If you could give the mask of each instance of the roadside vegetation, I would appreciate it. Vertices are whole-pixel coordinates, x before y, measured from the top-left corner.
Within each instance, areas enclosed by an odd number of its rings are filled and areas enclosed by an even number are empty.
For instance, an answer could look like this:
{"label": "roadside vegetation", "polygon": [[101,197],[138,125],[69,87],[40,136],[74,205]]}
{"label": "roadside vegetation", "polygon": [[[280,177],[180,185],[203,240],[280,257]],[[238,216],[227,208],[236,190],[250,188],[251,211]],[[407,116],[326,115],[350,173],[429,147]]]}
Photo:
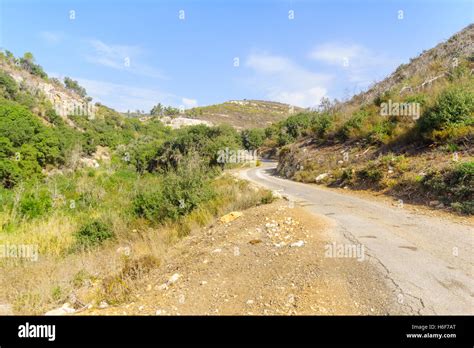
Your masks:
{"label": "roadside vegetation", "polygon": [[[0,247],[31,246],[37,248],[39,258],[37,262],[20,258],[0,258],[0,302],[11,304],[16,313],[41,314],[68,301],[77,309],[86,304],[117,303],[130,299],[135,281],[160,264],[164,251],[181,237],[212,222],[218,217],[229,212],[272,202],[271,192],[253,188],[246,183],[224,174],[223,169],[237,164],[218,163],[218,151],[244,149],[244,136],[229,126],[208,127],[202,125],[173,130],[155,119],[143,122],[135,118],[127,118],[104,105],[96,104],[97,111],[93,117],[81,115],[58,116],[44,95],[32,93],[0,70]],[[84,98],[87,92],[75,81],[68,79],[65,86]],[[12,59],[6,53],[0,59]]]}
{"label": "roadside vegetation", "polygon": [[[319,109],[296,114],[263,130],[265,135],[260,148],[262,153],[279,158],[278,173],[299,181],[325,184],[330,186],[381,191],[405,201],[445,208],[464,214],[474,214],[473,156],[472,147],[474,132],[474,56],[460,60],[457,66],[448,68],[444,77],[423,88],[407,90],[406,85],[420,85],[424,80],[416,75],[387,92],[380,93],[372,102],[357,106],[324,100]],[[389,105],[400,105],[418,107],[384,114],[383,109]]]}

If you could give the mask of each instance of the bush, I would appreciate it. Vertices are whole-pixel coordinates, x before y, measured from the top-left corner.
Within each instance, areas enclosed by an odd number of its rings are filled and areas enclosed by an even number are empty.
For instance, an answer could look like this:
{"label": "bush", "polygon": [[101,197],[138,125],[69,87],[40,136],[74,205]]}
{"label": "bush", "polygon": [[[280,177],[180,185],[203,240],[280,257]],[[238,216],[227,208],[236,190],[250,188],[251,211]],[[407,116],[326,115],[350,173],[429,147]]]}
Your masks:
{"label": "bush", "polygon": [[114,237],[114,234],[109,225],[99,220],[95,220],[85,224],[80,228],[76,234],[77,245],[87,248],[97,246],[101,244],[106,240]]}
{"label": "bush", "polygon": [[314,118],[314,120],[312,126],[312,130],[316,135],[317,137],[321,138],[325,136],[331,128],[333,124],[333,120],[331,116],[328,114],[322,114]]}
{"label": "bush", "polygon": [[474,93],[458,86],[447,90],[440,94],[433,107],[429,108],[419,119],[419,125],[420,129],[424,134],[435,130],[441,130],[453,126],[472,125],[474,118]]}
{"label": "bush", "polygon": [[20,199],[19,204],[19,211],[20,215],[28,219],[31,219],[39,217],[50,211],[52,207],[52,200],[50,195],[48,191],[41,191],[37,193],[29,193],[25,195]]}
{"label": "bush", "polygon": [[0,71],[0,96],[3,96],[9,99],[13,99],[16,97],[18,90],[18,86],[14,79],[11,76],[6,73],[2,71]]}
{"label": "bush", "polygon": [[68,77],[65,77],[64,80],[64,84],[66,88],[76,93],[80,96],[82,97],[86,97],[87,95],[85,88],[81,87],[78,83],[78,82]]}
{"label": "bush", "polygon": [[370,183],[374,184],[379,183],[383,176],[383,175],[380,169],[373,163],[369,163],[366,167],[358,171],[357,172],[356,174],[359,180],[363,181],[365,183]]}
{"label": "bush", "polygon": [[471,161],[460,164],[452,168],[446,169],[442,171],[432,171],[425,176],[421,182],[423,188],[427,191],[444,200],[445,203],[452,202],[454,203],[454,208],[465,213],[472,213],[469,209],[474,205],[474,162]]}
{"label": "bush", "polygon": [[343,140],[346,140],[353,137],[356,137],[361,129],[364,122],[369,115],[367,111],[362,110],[358,110],[360,111],[355,112],[349,120],[345,122],[338,132],[337,136]]}
{"label": "bush", "polygon": [[265,139],[265,129],[256,128],[255,129],[245,130],[242,133],[242,140],[244,147],[248,150],[254,150],[259,148],[263,143]]}
{"label": "bush", "polygon": [[17,164],[17,162],[9,160],[0,159],[0,184],[5,188],[13,188],[21,179],[21,171]]}
{"label": "bush", "polygon": [[167,172],[163,178],[161,186],[151,191],[148,189],[144,192],[139,193],[135,198],[133,202],[133,210],[136,215],[147,219],[156,223],[162,223],[168,221],[176,221],[181,217],[188,214],[196,208],[203,202],[210,200],[214,195],[209,181],[206,177],[206,170],[197,163],[192,160],[188,160],[177,168],[177,170],[171,170]]}

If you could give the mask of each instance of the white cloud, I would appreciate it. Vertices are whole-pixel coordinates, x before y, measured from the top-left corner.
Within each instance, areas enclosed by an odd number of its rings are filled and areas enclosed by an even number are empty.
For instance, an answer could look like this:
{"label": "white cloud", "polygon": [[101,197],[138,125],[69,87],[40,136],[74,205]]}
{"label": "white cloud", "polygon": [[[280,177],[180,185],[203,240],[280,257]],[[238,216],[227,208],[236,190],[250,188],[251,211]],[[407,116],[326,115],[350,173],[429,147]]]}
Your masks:
{"label": "white cloud", "polygon": [[100,40],[94,39],[86,41],[88,45],[92,50],[92,53],[86,54],[85,59],[92,63],[119,70],[125,71],[129,71],[136,74],[161,79],[165,78],[164,74],[158,69],[142,63],[139,58],[143,54],[143,50],[139,46],[121,45],[117,45],[107,44]]}
{"label": "white cloud", "polygon": [[49,44],[54,45],[59,43],[63,40],[64,36],[62,33],[56,32],[46,31],[42,31],[39,33],[39,37],[45,42]]}
{"label": "white cloud", "polygon": [[336,43],[326,43],[315,48],[310,54],[310,58],[323,61],[329,64],[338,65],[342,66],[344,62],[344,58],[346,58],[350,61],[354,59],[362,56],[366,56],[367,50],[360,46],[355,44],[349,45],[343,45]]}
{"label": "white cloud", "polygon": [[249,82],[256,88],[262,90],[268,99],[294,105],[306,107],[318,105],[321,98],[325,96],[327,92],[327,85],[331,79],[331,76],[324,74],[318,74],[310,71],[298,65],[286,57],[278,56],[264,53],[262,54],[251,54],[246,61],[246,66],[254,71],[254,75]]}
{"label": "white cloud", "polygon": [[183,104],[185,108],[192,108],[198,106],[198,104],[196,99],[192,99],[183,97],[182,100],[182,104]]}
{"label": "white cloud", "polygon": [[311,59],[320,61],[333,66],[338,66],[346,72],[349,82],[365,87],[374,81],[384,77],[395,67],[400,63],[400,59],[396,59],[387,56],[381,53],[375,52],[361,45],[355,44],[345,44],[334,42],[320,45],[314,48],[309,55]]}
{"label": "white cloud", "polygon": [[165,105],[179,105],[182,100],[187,99],[158,89],[154,89],[118,84],[107,82],[80,78],[76,78],[81,86],[86,88],[88,95],[92,96],[96,100],[119,111],[124,112],[128,110],[132,111],[138,109],[147,112],[155,105],[159,102]]}

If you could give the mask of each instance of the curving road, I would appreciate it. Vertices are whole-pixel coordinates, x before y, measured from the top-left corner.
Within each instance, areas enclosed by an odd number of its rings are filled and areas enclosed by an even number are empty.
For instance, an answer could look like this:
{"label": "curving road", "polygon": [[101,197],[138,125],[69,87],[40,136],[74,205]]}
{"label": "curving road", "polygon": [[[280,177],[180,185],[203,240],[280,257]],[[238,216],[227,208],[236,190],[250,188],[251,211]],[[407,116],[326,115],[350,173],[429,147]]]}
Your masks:
{"label": "curving road", "polygon": [[376,262],[391,284],[402,313],[415,314],[474,314],[474,226],[454,222],[436,217],[427,216],[383,203],[347,195],[314,185],[299,183],[273,176],[276,163],[266,162],[263,166],[244,170],[239,173],[240,177],[276,191],[308,209],[312,213],[324,215],[335,223],[331,231],[335,241],[342,241],[346,244],[363,244],[368,259]]}

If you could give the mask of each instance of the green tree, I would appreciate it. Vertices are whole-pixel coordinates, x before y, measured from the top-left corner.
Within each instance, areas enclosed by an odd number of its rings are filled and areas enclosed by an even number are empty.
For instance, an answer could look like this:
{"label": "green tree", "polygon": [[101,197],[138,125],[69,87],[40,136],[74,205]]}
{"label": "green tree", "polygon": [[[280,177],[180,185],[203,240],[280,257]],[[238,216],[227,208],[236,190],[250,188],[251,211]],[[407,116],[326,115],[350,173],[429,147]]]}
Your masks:
{"label": "green tree", "polygon": [[85,88],[81,87],[77,81],[72,79],[68,77],[65,77],[64,80],[65,87],[70,90],[76,93],[80,96],[84,98],[87,96],[87,93]]}

